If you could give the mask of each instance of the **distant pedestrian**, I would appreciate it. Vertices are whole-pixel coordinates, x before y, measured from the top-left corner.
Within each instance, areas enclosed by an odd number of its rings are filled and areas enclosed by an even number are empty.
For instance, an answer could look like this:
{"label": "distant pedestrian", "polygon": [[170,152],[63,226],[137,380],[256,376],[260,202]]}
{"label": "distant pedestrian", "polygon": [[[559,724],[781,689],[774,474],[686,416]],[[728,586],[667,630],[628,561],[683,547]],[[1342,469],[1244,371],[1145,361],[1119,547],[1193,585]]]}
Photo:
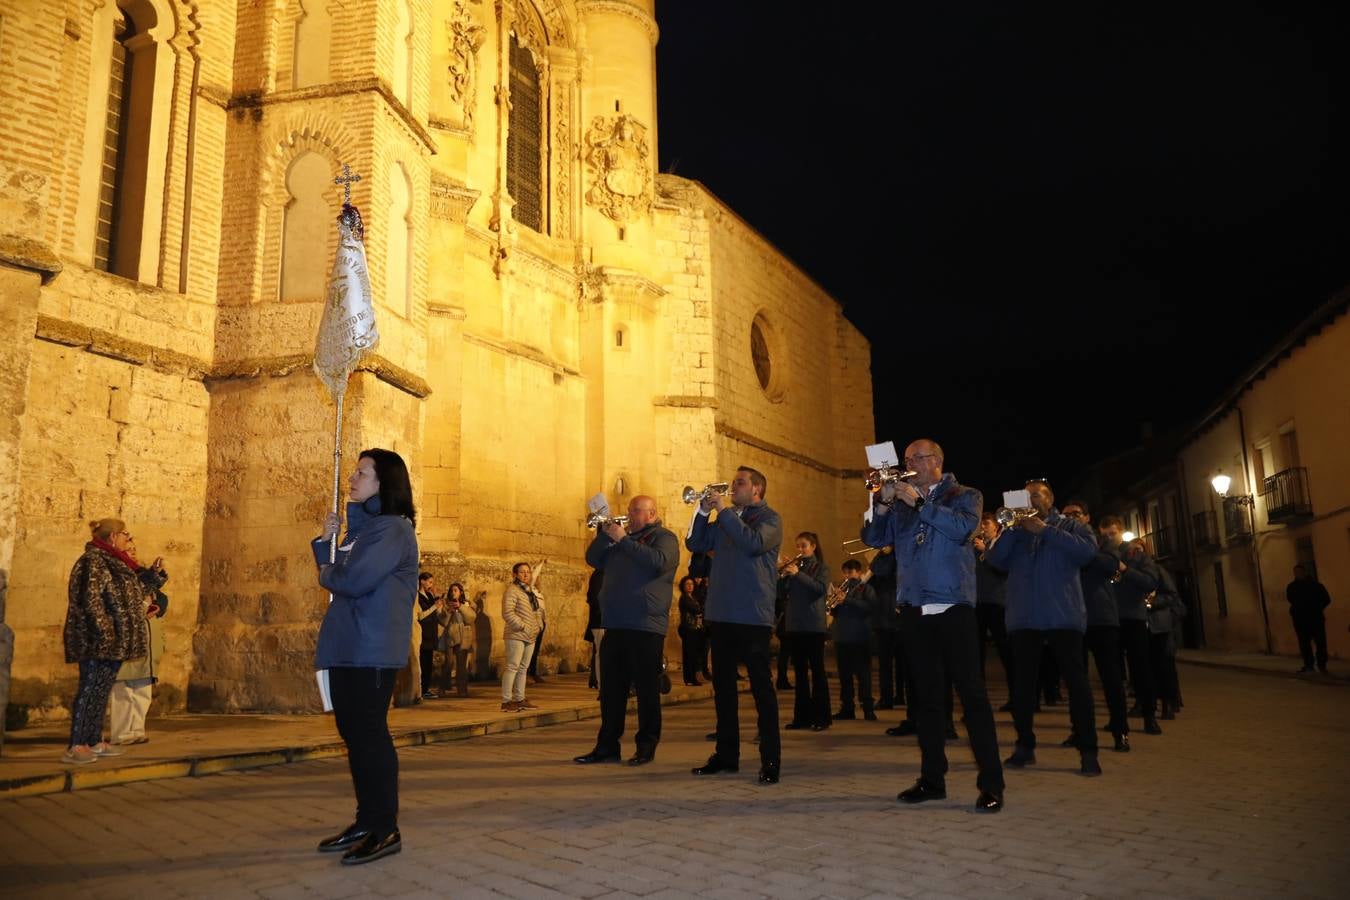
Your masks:
{"label": "distant pedestrian", "polygon": [[1322,673],[1326,673],[1328,657],[1324,611],[1331,601],[1328,591],[1308,570],[1303,564],[1294,567],[1295,579],[1287,587],[1286,594],[1303,661],[1300,673],[1313,672],[1314,663]]}

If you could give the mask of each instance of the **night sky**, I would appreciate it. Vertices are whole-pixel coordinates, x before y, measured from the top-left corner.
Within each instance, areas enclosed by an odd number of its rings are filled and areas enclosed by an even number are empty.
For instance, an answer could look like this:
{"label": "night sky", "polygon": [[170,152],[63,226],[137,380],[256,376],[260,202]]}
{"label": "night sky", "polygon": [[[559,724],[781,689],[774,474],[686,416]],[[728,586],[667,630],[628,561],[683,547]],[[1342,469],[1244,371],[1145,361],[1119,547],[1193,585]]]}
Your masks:
{"label": "night sky", "polygon": [[663,0],[657,5],[660,169],[704,183],[830,292],[871,342],[877,437],[898,442],[929,435],[943,443],[949,469],[992,497],[1032,476],[1070,484],[1086,464],[1138,444],[1146,421],[1158,435],[1196,419],[1285,332],[1350,280],[1350,199],[1345,112],[1347,20],[1332,4],[1293,11],[1294,4],[1247,5],[974,3],[787,4],[722,0]]}

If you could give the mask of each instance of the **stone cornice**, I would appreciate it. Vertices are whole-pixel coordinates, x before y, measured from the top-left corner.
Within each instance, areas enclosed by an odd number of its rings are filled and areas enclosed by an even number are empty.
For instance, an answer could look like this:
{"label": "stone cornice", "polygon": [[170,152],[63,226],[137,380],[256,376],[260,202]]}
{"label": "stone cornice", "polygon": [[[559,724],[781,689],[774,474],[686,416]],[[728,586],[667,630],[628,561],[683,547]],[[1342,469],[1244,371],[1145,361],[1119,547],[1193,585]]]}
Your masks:
{"label": "stone cornice", "polygon": [[58,255],[46,244],[21,235],[3,232],[0,236],[0,263],[38,273],[41,284],[46,285],[63,270],[63,265]]}
{"label": "stone cornice", "polygon": [[836,468],[806,455],[763,440],[726,424],[719,420],[715,425],[715,433],[826,474],[842,479],[853,478],[861,479],[863,475],[861,470]]}
{"label": "stone cornice", "polygon": [[634,20],[641,24],[647,32],[651,44],[655,46],[659,39],[659,28],[654,18],[645,12],[622,0],[577,0],[577,12],[584,16],[589,13],[612,14],[624,16]]}
{"label": "stone cornice", "polygon": [[[204,382],[269,376],[280,377],[312,366],[313,354],[303,354],[245,359],[214,365],[200,358],[122,337],[113,333],[44,315],[39,315],[35,332],[36,339],[72,347],[134,365],[143,365],[160,372]],[[432,390],[425,380],[377,354],[368,354],[356,370],[369,372],[382,381],[419,399],[429,396]]]}
{"label": "stone cornice", "polygon": [[715,397],[692,395],[668,395],[654,397],[652,402],[654,406],[661,407],[688,408],[706,408],[717,409],[720,405]]}
{"label": "stone cornice", "polygon": [[431,183],[431,213],[432,217],[462,224],[467,221],[469,212],[482,192],[433,175]]}
{"label": "stone cornice", "polygon": [[465,320],[467,316],[467,312],[463,307],[433,303],[427,303],[427,310],[428,316],[435,317],[448,318],[457,321],[461,321]]}
{"label": "stone cornice", "polygon": [[464,341],[502,354],[526,360],[542,366],[560,374],[580,376],[579,371],[551,357],[537,349],[518,342],[500,340],[466,332],[463,336]]}
{"label": "stone cornice", "polygon": [[226,106],[226,110],[249,109],[321,98],[349,96],[366,92],[378,93],[390,108],[405,124],[428,152],[433,155],[437,152],[435,139],[396,96],[389,85],[383,79],[372,77],[268,93],[237,94],[231,97]]}

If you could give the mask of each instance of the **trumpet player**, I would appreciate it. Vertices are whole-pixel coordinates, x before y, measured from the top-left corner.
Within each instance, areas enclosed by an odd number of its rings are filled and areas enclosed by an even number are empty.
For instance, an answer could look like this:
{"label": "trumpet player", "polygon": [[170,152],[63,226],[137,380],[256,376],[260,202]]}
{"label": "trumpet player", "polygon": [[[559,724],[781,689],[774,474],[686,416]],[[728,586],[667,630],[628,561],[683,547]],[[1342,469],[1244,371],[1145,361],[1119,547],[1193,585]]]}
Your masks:
{"label": "trumpet player", "polygon": [[863,575],[861,561],[851,557],[842,564],[843,580],[835,590],[830,609],[832,617],[831,632],[835,647],[840,685],[840,709],[835,715],[836,719],[851,720],[856,718],[854,702],[854,681],[858,685],[857,696],[866,720],[875,722],[871,678],[870,627],[874,619],[877,602],[873,589]]}
{"label": "trumpet player", "polygon": [[831,583],[817,534],[803,531],[795,540],[797,556],[781,565],[780,570],[786,596],[785,629],[795,676],[794,711],[792,720],[784,727],[789,730],[809,728],[814,731],[823,731],[831,725],[830,699],[824,659],[824,646],[828,631],[825,598]]}
{"label": "trumpet player", "polygon": [[1096,557],[1097,542],[1089,526],[1061,514],[1053,505],[1054,494],[1045,481],[1030,481],[1025,486],[1037,515],[1019,519],[1002,533],[985,554],[991,564],[1009,573],[1006,588],[1006,621],[1014,664],[1013,691],[1013,715],[1017,733],[1016,747],[1004,764],[1018,769],[1035,762],[1036,738],[1033,719],[1043,645],[1048,645],[1068,686],[1071,720],[1080,757],[1080,773],[1086,776],[1100,775],[1093,699],[1087,680],[1082,644],[1087,618],[1079,571]]}
{"label": "trumpet player", "polygon": [[661,733],[660,682],[662,651],[668,626],[672,582],[680,558],[677,536],[660,524],[654,499],[640,494],[630,501],[625,525],[612,521],[600,528],[585,553],[588,565],[604,571],[599,597],[604,636],[599,645],[600,665],[601,724],[593,750],[573,760],[582,765],[621,758],[620,745],[630,687],[636,691],[638,718],[634,755],[627,761],[631,767],[652,762]]}
{"label": "trumpet player", "polygon": [[711,646],[717,727],[715,752],[704,765],[691,770],[696,776],[738,771],[740,750],[737,681],[737,665],[745,662],[758,717],[761,766],[758,778],[760,784],[778,784],[781,766],[781,748],[776,695],[769,668],[769,639],[773,628],[777,556],[782,543],[780,516],[764,502],[768,482],[762,473],[748,467],[739,467],[728,491],[702,497],[685,544],[692,553],[713,551],[705,618]]}
{"label": "trumpet player", "polygon": [[894,602],[909,619],[902,629],[905,652],[912,668],[916,696],[910,696],[911,716],[916,718],[922,759],[920,779],[896,799],[913,804],[946,797],[945,717],[943,693],[949,673],[963,703],[971,748],[979,769],[977,811],[995,813],[1003,808],[1004,781],[992,711],[979,669],[976,633],[974,557],[966,541],[979,523],[984,499],[978,491],[959,484],[951,473],[943,473],[944,455],[938,443],[926,439],[913,442],[905,450],[905,467],[917,474],[910,480],[886,484],[874,497],[869,520],[861,530],[861,539],[871,547],[894,546],[898,569],[898,587]]}

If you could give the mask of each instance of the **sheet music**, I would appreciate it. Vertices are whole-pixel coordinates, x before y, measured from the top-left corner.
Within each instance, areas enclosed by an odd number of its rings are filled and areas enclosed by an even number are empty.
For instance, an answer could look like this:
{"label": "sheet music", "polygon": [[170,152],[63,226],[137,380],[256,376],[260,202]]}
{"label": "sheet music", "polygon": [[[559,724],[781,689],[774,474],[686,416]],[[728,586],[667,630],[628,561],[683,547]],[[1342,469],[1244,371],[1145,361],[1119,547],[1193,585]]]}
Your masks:
{"label": "sheet music", "polygon": [[1028,490],[1018,490],[1016,491],[1005,491],[1003,494],[1003,506],[1010,508],[1028,508],[1032,506]]}
{"label": "sheet music", "polygon": [[899,457],[893,441],[887,441],[882,443],[866,446],[865,450],[869,466],[873,468],[893,468],[899,466]]}

